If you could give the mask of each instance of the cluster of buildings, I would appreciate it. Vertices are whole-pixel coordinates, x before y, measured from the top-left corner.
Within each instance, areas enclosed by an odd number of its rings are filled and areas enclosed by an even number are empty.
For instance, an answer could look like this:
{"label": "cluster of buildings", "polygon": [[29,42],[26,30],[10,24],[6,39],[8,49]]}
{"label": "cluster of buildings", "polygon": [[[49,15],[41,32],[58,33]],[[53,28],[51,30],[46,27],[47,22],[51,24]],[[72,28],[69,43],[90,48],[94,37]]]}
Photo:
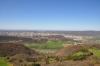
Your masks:
{"label": "cluster of buildings", "polygon": [[25,32],[22,32],[18,31],[20,32],[13,31],[11,32],[7,31],[9,32],[3,31],[1,31],[0,34],[0,36],[12,36],[21,37],[32,38],[36,37],[34,38],[53,38],[58,39],[62,38],[60,39],[68,38],[76,40],[83,40],[83,37],[82,36],[78,36],[67,34],[61,34],[55,33],[45,32],[47,33],[43,32],[27,32],[29,31]]}

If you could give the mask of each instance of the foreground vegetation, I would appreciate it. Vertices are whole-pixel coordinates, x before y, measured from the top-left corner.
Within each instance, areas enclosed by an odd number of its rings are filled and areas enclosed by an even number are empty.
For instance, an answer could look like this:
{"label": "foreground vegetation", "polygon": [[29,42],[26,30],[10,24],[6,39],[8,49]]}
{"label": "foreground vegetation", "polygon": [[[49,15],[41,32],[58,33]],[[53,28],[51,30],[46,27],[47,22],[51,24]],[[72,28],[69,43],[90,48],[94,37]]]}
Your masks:
{"label": "foreground vegetation", "polygon": [[[13,63],[13,65],[14,66],[82,66],[80,65],[88,66],[92,64],[92,66],[94,66],[94,64],[99,64],[100,66],[100,49],[99,47],[100,45],[98,45],[94,46],[95,44],[93,46],[91,45],[73,45],[73,44],[66,47],[63,47],[63,43],[65,42],[59,41],[53,41],[51,40],[49,41],[45,44],[36,44],[38,45],[28,44],[30,45],[26,44],[24,47],[24,45],[16,44],[18,45],[14,44],[5,44],[7,45],[1,44],[4,46],[0,46],[1,47],[0,52],[5,54],[1,54],[2,57],[0,59],[0,66],[9,66],[9,65],[11,66],[12,64],[9,63]],[[57,52],[51,53],[40,53],[39,51],[41,51],[42,50],[56,50]],[[12,55],[9,55],[11,56],[8,55],[13,53],[12,49],[13,51],[14,49],[14,53],[16,54]],[[8,49],[1,48],[5,46]],[[34,51],[38,49],[38,54],[37,52]],[[62,54],[61,55],[61,56],[58,54],[57,56],[57,53],[58,53]],[[17,54],[15,52],[18,51]],[[86,64],[88,65],[83,65]],[[31,53],[32,51],[32,55]],[[14,48],[11,48],[12,47]],[[27,48],[28,47],[30,48]],[[27,51],[28,50],[30,51]],[[19,53],[20,52],[22,53]],[[79,62],[79,65],[78,64]],[[77,65],[74,65],[75,64]]]}
{"label": "foreground vegetation", "polygon": [[92,48],[88,50],[93,53],[95,57],[99,58],[100,60],[100,49],[95,48]]}
{"label": "foreground vegetation", "polygon": [[13,66],[13,64],[9,63],[5,57],[0,57],[0,66]]}

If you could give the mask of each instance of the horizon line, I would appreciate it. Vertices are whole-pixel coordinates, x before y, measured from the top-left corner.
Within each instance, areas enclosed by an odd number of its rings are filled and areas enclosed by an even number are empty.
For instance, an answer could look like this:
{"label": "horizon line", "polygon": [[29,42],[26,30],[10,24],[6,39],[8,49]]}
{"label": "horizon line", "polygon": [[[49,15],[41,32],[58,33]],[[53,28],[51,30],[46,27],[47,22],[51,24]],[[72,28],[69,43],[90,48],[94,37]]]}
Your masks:
{"label": "horizon line", "polygon": [[51,30],[47,29],[49,30],[41,29],[0,29],[0,31],[100,31],[100,30]]}

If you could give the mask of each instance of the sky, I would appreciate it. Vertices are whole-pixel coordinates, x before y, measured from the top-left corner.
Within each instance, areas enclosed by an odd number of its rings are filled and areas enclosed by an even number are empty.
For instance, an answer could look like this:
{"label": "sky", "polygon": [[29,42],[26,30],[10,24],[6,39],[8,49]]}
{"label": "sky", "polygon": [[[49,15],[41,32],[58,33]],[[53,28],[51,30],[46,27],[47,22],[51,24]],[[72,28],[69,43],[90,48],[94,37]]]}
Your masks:
{"label": "sky", "polygon": [[0,0],[0,29],[9,30],[100,30],[100,0]]}

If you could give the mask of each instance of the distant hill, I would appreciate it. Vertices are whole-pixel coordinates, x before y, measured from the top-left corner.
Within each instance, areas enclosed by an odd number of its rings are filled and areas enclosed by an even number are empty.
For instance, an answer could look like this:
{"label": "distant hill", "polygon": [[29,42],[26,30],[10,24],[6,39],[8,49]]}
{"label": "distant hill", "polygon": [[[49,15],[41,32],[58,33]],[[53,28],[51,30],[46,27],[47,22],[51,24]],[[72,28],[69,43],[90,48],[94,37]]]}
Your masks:
{"label": "distant hill", "polygon": [[0,42],[11,42],[15,43],[18,42],[16,43],[24,42],[22,43],[27,42],[33,42],[32,38],[26,38],[22,37],[10,36],[0,36]]}

